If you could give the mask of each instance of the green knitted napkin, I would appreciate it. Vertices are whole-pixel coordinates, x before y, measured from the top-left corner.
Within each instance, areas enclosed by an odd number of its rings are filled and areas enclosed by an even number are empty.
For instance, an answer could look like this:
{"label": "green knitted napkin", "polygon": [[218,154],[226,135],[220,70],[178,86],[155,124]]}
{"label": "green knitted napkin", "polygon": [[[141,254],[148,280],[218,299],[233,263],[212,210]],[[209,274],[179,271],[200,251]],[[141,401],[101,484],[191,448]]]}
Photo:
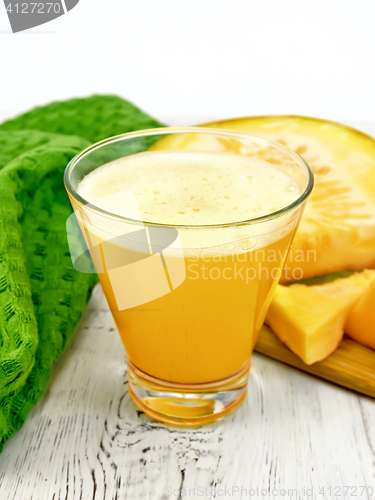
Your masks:
{"label": "green knitted napkin", "polygon": [[38,107],[14,119],[7,121],[0,125],[0,130],[9,130],[32,129],[48,132],[71,135],[76,135],[85,138],[91,142],[96,142],[108,137],[136,130],[160,127],[164,125],[150,117],[132,104],[116,96],[101,96],[96,95],[85,99],[73,99],[63,102],[55,102],[43,107]]}
{"label": "green knitted napkin", "polygon": [[63,172],[68,162],[81,150],[91,143],[109,136],[129,131],[163,126],[129,103],[115,96],[95,96],[85,99],[75,99],[38,108],[0,125],[0,451],[7,440],[21,428],[28,414],[46,390],[54,363],[64,350],[81,316],[97,277],[75,271],[72,265],[67,241],[65,223],[72,211],[63,183]]}

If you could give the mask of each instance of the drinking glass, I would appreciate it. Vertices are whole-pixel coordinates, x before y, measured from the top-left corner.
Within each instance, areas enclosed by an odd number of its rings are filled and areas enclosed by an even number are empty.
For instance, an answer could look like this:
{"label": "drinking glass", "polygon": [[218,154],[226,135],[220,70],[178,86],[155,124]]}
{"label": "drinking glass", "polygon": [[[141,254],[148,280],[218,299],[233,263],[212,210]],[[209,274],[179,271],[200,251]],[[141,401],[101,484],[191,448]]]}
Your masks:
{"label": "drinking glass", "polygon": [[[212,422],[227,415],[242,402],[246,394],[252,353],[304,207],[313,185],[313,176],[310,168],[298,154],[284,146],[240,133],[202,128],[163,128],[129,133],[104,140],[82,151],[68,165],[64,177],[65,185],[86,245],[77,256],[72,229],[69,241],[76,268],[83,272],[90,272],[90,264],[87,260],[88,249],[128,357],[129,392],[137,407],[151,417],[171,425],[190,427]],[[135,193],[129,190],[120,194],[127,205],[121,213],[108,210],[107,199],[87,200],[78,194],[78,185],[85,176],[102,165],[126,156],[139,154],[147,150],[168,151],[192,151],[203,155],[208,152],[219,154],[230,170],[232,155],[239,155],[261,160],[277,167],[297,181],[301,191],[290,205],[249,220],[239,214],[238,220],[207,225],[201,224],[173,225],[148,221],[140,214]]]}

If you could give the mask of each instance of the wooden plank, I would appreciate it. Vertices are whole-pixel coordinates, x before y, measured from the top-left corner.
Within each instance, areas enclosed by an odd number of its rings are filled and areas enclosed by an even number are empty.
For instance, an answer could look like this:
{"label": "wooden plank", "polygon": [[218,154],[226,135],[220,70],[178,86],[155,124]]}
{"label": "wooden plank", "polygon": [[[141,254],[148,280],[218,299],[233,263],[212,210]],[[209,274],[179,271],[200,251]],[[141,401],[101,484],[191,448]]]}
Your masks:
{"label": "wooden plank", "polygon": [[[48,391],[26,420],[24,427],[5,446],[0,458],[0,500],[152,500],[247,499],[330,500],[334,498],[360,500],[372,498],[362,486],[374,487],[375,461],[375,400],[327,383],[261,355],[253,354],[248,395],[243,404],[231,415],[219,422],[197,429],[172,428],[151,420],[136,409],[129,397],[124,349],[102,291],[98,284],[73,341],[55,367]],[[357,497],[344,495],[348,485]],[[287,489],[296,489],[297,493],[286,495]],[[200,496],[198,488],[207,489],[207,493]],[[313,488],[314,496],[303,492]],[[323,486],[326,494],[318,495]],[[242,494],[235,488],[246,489]]]}
{"label": "wooden plank", "polygon": [[375,351],[360,344],[345,336],[338,348],[325,360],[309,365],[306,364],[284,344],[280,341],[270,328],[264,325],[261,330],[257,343],[255,347],[255,351],[265,355],[308,373],[345,387],[375,398]]}

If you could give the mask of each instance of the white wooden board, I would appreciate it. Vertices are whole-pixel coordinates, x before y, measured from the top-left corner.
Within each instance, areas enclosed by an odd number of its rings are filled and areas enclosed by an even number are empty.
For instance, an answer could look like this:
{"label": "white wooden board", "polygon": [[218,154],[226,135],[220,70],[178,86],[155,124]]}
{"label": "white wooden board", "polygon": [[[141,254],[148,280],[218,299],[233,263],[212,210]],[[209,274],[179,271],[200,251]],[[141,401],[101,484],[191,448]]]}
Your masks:
{"label": "white wooden board", "polygon": [[[209,490],[214,488],[218,499],[222,488],[227,490],[227,497],[242,498],[236,487],[254,490],[253,498],[269,498],[261,490],[280,492],[284,489],[297,489],[298,498],[303,498],[303,488],[314,488],[314,498],[353,498],[349,496],[329,495],[328,488],[357,487],[357,497],[362,486],[375,486],[375,401],[301,373],[260,355],[254,355],[249,394],[245,402],[233,415],[219,423],[195,430],[173,429],[152,421],[136,410],[128,395],[124,351],[100,286],[97,286],[77,334],[56,367],[48,392],[29,417],[23,429],[7,443],[0,457],[0,499],[16,500],[141,499],[190,498],[187,494],[179,496],[179,488],[196,489],[196,498],[215,498]],[[207,495],[198,496],[198,487],[208,488]],[[318,495],[318,488],[326,488],[326,495]]]}

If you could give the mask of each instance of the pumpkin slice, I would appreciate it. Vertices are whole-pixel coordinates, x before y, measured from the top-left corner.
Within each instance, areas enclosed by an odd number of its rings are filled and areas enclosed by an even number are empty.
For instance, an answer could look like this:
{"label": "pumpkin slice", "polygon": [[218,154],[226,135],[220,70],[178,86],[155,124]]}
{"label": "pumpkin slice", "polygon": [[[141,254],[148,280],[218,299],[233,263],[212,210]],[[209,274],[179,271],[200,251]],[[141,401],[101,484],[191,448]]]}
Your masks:
{"label": "pumpkin slice", "polygon": [[366,270],[360,273],[355,273],[348,277],[337,279],[329,283],[310,286],[302,284],[295,284],[288,286],[278,285],[267,315],[266,322],[279,338],[283,342],[308,365],[324,359],[336,349],[344,334],[344,326],[351,310],[355,304],[367,290],[375,276],[375,270]]}
{"label": "pumpkin slice", "polygon": [[350,314],[344,329],[347,334],[355,340],[375,350],[375,279],[370,287],[354,307]]}
{"label": "pumpkin slice", "polygon": [[[311,118],[296,116],[267,116],[242,118],[204,124],[204,127],[229,130],[253,135],[286,145],[300,154],[312,168],[315,178],[315,183],[311,196],[307,202],[304,214],[287,261],[282,281],[300,279],[302,270],[303,278],[322,275],[344,269],[357,270],[375,267],[375,139],[354,129],[337,123]],[[183,141],[178,136],[170,136],[158,143],[153,149],[188,149],[197,147],[197,141],[202,144],[202,136],[190,137]],[[211,135],[209,147],[229,151],[236,148],[235,140],[213,140]]]}

